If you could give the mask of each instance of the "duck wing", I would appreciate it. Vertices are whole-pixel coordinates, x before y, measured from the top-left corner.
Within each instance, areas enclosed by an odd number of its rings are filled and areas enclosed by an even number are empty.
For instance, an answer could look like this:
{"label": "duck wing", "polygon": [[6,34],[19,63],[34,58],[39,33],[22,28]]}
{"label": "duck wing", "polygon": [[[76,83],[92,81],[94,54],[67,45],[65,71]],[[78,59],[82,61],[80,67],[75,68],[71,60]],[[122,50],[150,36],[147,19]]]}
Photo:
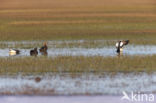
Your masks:
{"label": "duck wing", "polygon": [[119,46],[119,42],[117,42],[115,46],[116,46],[117,49]]}
{"label": "duck wing", "polygon": [[123,40],[123,45],[127,45],[129,42],[129,40],[125,40],[124,42]]}

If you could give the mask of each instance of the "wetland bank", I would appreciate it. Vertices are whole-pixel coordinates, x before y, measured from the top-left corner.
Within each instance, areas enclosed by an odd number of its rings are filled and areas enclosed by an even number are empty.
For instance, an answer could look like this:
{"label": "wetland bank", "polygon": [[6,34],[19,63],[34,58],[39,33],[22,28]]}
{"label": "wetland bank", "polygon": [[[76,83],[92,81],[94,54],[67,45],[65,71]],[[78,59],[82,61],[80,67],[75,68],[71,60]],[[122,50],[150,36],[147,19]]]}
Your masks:
{"label": "wetland bank", "polygon": [[[121,95],[122,89],[129,93],[131,91],[147,93],[155,93],[156,87],[155,89],[156,55],[156,11],[155,0],[109,0],[112,2],[97,0],[96,1],[90,0],[60,0],[62,1],[54,0],[44,0],[44,2],[41,0],[16,0],[12,1],[8,0],[0,0],[0,76],[0,95],[51,95],[63,95],[67,96],[76,95],[83,95],[81,96],[89,95],[98,96],[100,95],[104,96]],[[46,56],[39,55],[36,57],[30,57],[29,53],[30,49],[36,47],[40,48],[46,40],[48,43],[48,55]],[[125,47],[122,57],[117,56],[115,50],[115,43],[119,40],[126,40],[130,40],[130,44]],[[14,56],[9,56],[9,48],[16,48],[21,50],[21,54]],[[40,82],[35,81],[36,77],[41,78]]]}

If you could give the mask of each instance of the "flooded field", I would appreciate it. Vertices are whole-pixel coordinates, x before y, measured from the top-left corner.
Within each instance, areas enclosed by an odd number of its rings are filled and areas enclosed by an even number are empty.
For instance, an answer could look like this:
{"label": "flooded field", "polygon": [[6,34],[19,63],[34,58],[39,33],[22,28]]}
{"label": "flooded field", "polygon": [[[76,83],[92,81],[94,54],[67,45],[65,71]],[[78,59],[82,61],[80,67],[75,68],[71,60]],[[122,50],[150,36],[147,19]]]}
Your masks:
{"label": "flooded field", "polygon": [[[151,93],[156,96],[156,35],[156,4],[155,0],[77,0],[0,0],[0,103],[136,103],[134,102],[120,101],[124,91],[130,95],[132,91],[136,93]],[[42,47],[44,42],[47,42],[48,49],[46,57],[40,53],[34,57],[30,56],[30,51],[37,46],[38,50]],[[124,47],[123,52],[123,56],[117,54],[115,44],[120,40],[130,40],[129,44]],[[13,55],[9,55],[9,49],[17,49],[21,51],[17,56],[15,50]],[[138,103],[148,103],[145,101],[141,102],[135,102]]]}
{"label": "flooded field", "polygon": [[0,94],[2,94],[27,95],[76,95],[122,95],[122,91],[124,91],[128,93],[134,92],[149,93],[155,93],[156,91],[156,73],[151,74],[141,73],[136,74],[132,73],[126,73],[128,74],[121,73],[115,74],[117,75],[112,75],[108,73],[95,74],[91,73],[77,74],[68,74],[70,73],[57,74],[51,73],[53,74],[48,74],[36,76],[1,76],[0,79]]}
{"label": "flooded field", "polygon": [[[112,45],[112,42],[116,43],[113,41],[101,41],[103,40],[91,41],[79,40],[77,41],[48,41],[48,55],[49,57],[62,56],[104,56],[102,57],[111,56],[116,56],[116,49],[114,45]],[[8,57],[12,55],[9,55],[9,49],[15,47],[21,51],[19,55],[16,56],[30,56],[30,50],[32,49],[32,45],[34,47],[38,47],[38,49],[40,48],[39,45],[42,45],[41,42],[36,42],[30,41],[32,42],[1,42],[1,45],[7,45],[8,48],[5,47],[0,49],[0,57]],[[151,55],[156,54],[156,46],[154,45],[135,45],[131,44],[125,47],[124,46],[124,50],[123,54],[126,55]],[[88,46],[92,43],[96,44],[94,45],[96,46]],[[110,44],[106,44],[109,42],[110,42]],[[42,55],[40,52],[39,55]],[[19,45],[18,46],[18,47],[15,46]],[[23,49],[22,47],[23,45]],[[15,56],[14,54],[13,56]]]}

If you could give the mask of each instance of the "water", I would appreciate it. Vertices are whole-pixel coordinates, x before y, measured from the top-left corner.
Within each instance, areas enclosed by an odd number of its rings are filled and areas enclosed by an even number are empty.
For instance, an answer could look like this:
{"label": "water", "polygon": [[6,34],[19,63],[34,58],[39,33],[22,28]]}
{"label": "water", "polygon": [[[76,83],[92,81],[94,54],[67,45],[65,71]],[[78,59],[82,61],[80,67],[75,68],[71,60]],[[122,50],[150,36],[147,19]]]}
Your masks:
{"label": "water", "polygon": [[[49,57],[62,56],[105,56],[103,57],[110,56],[115,56],[117,55],[116,50],[117,49],[113,46],[109,46],[109,47],[106,46],[102,48],[49,48],[48,51],[48,55]],[[147,46],[139,45],[129,45],[124,48],[123,55],[152,55],[156,54],[156,46],[152,45],[154,46],[149,45],[151,46],[145,45]],[[7,48],[5,49],[0,49],[0,57],[7,57],[11,56],[9,54],[9,49]],[[21,53],[18,55],[16,56],[30,56],[30,49],[20,49]],[[41,55],[39,52],[39,56]]]}
{"label": "water", "polygon": [[71,74],[67,73],[59,74],[53,74],[55,73],[51,74],[40,75],[41,80],[40,82],[36,82],[35,80],[36,76],[0,76],[0,94],[18,94],[23,95],[21,94],[36,95],[122,95],[122,91],[124,91],[127,93],[135,92],[148,93],[155,93],[156,89],[156,73],[151,74],[141,73],[137,74],[131,73],[126,74],[122,73],[118,73],[118,74],[112,76],[111,74],[107,73],[95,74],[91,73],[81,74]]}
{"label": "water", "polygon": [[[138,101],[134,102],[125,100],[121,100],[121,96],[1,96],[0,99],[0,103],[28,103],[29,100],[29,103],[155,103],[155,101],[145,102],[147,101]],[[154,95],[155,96],[156,98],[156,95]]]}

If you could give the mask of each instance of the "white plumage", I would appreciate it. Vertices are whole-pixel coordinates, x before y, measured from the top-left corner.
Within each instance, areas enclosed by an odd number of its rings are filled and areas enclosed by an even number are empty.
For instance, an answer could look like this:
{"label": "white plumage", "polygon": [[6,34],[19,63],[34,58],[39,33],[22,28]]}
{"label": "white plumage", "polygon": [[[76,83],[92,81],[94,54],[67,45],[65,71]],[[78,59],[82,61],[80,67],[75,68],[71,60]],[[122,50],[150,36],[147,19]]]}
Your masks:
{"label": "white plumage", "polygon": [[116,52],[119,53],[123,51],[123,47],[129,43],[129,40],[124,40],[126,41],[118,41],[115,46],[116,46],[117,50]]}
{"label": "white plumage", "polygon": [[20,51],[15,49],[10,49],[9,52],[10,55],[15,55],[20,53]]}

